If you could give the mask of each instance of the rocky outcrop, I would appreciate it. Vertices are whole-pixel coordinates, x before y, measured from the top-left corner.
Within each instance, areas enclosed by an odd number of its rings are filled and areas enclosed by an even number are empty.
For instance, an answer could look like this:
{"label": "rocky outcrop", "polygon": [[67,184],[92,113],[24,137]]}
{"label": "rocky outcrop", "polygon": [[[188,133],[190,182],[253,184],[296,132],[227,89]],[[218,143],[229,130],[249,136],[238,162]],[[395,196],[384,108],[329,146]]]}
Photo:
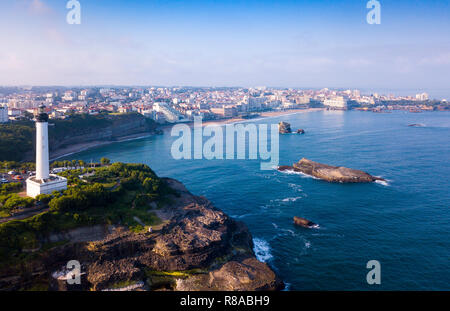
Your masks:
{"label": "rocky outcrop", "polygon": [[177,280],[176,286],[177,290],[185,291],[200,290],[217,290],[240,291],[270,290],[279,289],[281,284],[272,270],[268,269],[266,264],[258,261],[256,258],[248,257],[241,260],[234,260],[226,263],[218,269],[212,271],[207,274],[199,275],[190,278]]}
{"label": "rocky outcrop", "polygon": [[300,226],[306,228],[318,228],[319,226],[319,225],[307,219],[296,216],[294,216],[294,224],[298,226]]}
{"label": "rocky outcrop", "polygon": [[278,125],[279,133],[281,134],[285,134],[292,133],[292,131],[289,123],[285,122],[280,122]]}
{"label": "rocky outcrop", "polygon": [[281,171],[287,170],[291,170],[303,173],[329,182],[352,183],[362,183],[373,182],[379,180],[385,181],[384,179],[377,177],[371,175],[367,173],[362,171],[344,167],[340,167],[323,164],[316,162],[303,158],[298,162],[293,164],[293,166],[281,166],[277,169]]}
{"label": "rocky outcrop", "polygon": [[[267,264],[258,261],[254,255],[252,238],[245,224],[233,220],[220,210],[216,208],[205,198],[192,195],[180,182],[170,179],[164,179],[169,186],[177,191],[177,195],[169,198],[172,203],[157,210],[157,214],[163,221],[162,227],[149,232],[134,233],[121,226],[96,227],[90,230],[85,228],[72,233],[53,235],[50,240],[70,239],[69,243],[49,250],[37,261],[29,262],[28,283],[33,272],[34,266],[41,269],[36,277],[42,282],[49,285],[51,289],[104,290],[119,288],[138,288],[134,285],[144,283],[139,289],[158,290],[275,290],[283,288],[283,284]],[[62,271],[69,260],[76,260],[80,262],[83,275],[81,286],[73,287],[51,276],[56,271]],[[6,284],[5,280],[10,282],[12,276],[22,274],[8,267],[8,275],[0,274],[0,288],[21,288],[25,281],[22,277],[16,278],[13,283]],[[92,241],[85,241],[90,234],[94,237]]]}

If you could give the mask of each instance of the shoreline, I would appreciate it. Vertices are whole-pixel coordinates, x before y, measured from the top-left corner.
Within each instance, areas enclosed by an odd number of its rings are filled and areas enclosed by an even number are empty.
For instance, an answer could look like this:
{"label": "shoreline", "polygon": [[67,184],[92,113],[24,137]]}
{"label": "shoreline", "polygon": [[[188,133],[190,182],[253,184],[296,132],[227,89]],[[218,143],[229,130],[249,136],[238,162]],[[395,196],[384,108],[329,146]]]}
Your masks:
{"label": "shoreline", "polygon": [[219,120],[214,120],[203,122],[203,126],[214,125],[219,126],[227,124],[242,123],[271,118],[282,116],[294,115],[295,114],[306,113],[327,110],[324,108],[308,108],[306,109],[294,109],[279,111],[271,111],[263,112],[257,117],[251,119],[235,118]]}
{"label": "shoreline", "polygon": [[[268,111],[260,113],[260,116],[253,118],[247,119],[236,117],[227,119],[209,120],[202,122],[202,126],[214,125],[219,126],[227,124],[240,123],[251,122],[257,120],[267,119],[275,117],[291,115],[302,113],[306,113],[320,111],[325,111],[327,108],[308,108],[306,109],[294,109],[279,111]],[[177,123],[171,124],[165,124],[160,127],[163,131],[164,130],[171,127]],[[191,121],[190,122],[180,123],[178,124],[185,124],[189,126],[193,126],[195,122]]]}
{"label": "shoreline", "polygon": [[84,151],[97,147],[111,144],[116,143],[128,141],[149,137],[156,134],[147,132],[143,132],[135,134],[121,137],[116,140],[104,141],[94,141],[83,143],[72,145],[72,146],[59,149],[51,153],[50,161],[54,161],[64,157]]}
{"label": "shoreline", "polygon": [[[120,137],[116,140],[106,141],[94,141],[77,144],[51,152],[50,156],[50,161],[55,161],[61,158],[98,147],[116,143],[135,140],[152,136],[157,134],[147,132],[137,133],[137,134]],[[258,120],[290,115],[320,111],[326,110],[324,108],[310,108],[306,109],[295,109],[279,111],[274,111],[262,112],[258,117],[251,119],[236,118],[216,120],[207,121],[202,123],[203,127],[211,125],[212,126],[221,126],[227,124],[250,122]],[[164,125],[158,127],[162,130],[166,130],[176,124],[170,124]],[[184,123],[189,126],[193,126],[194,122]]]}

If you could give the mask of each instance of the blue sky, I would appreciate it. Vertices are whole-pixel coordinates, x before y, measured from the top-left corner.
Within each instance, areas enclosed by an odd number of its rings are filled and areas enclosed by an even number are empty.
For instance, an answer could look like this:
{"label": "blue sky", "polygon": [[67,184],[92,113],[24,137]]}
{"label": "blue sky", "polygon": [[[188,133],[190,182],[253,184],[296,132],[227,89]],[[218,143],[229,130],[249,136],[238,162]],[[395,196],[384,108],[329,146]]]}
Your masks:
{"label": "blue sky", "polygon": [[66,24],[66,0],[1,0],[0,7],[0,84],[71,85],[110,84],[145,85],[251,86],[261,85],[287,87],[356,87],[366,89],[450,89],[450,1],[424,0],[381,0],[381,25],[366,24],[366,0],[340,1],[157,1],[81,0],[81,25]]}

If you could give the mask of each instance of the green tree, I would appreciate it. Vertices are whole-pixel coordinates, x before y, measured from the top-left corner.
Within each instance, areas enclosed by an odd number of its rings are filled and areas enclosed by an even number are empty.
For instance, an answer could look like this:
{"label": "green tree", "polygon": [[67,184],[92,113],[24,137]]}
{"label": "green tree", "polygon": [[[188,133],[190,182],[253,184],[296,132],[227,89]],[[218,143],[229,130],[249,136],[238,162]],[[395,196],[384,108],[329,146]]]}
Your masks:
{"label": "green tree", "polygon": [[100,159],[100,163],[103,165],[108,165],[110,164],[110,160],[108,158],[104,157],[103,157]]}

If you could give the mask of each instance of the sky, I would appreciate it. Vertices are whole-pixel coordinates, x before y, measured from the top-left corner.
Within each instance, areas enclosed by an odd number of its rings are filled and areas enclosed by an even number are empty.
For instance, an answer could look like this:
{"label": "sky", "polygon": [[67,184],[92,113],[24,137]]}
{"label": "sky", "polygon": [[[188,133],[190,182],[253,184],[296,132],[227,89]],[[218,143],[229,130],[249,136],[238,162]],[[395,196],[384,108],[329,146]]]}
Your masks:
{"label": "sky", "polygon": [[217,86],[326,87],[371,89],[450,90],[450,0],[381,0],[381,25],[370,25],[366,22],[367,0],[303,1],[242,1],[78,0],[81,5],[81,25],[71,25],[66,22],[66,0],[1,0],[0,5],[0,85],[152,85]]}

